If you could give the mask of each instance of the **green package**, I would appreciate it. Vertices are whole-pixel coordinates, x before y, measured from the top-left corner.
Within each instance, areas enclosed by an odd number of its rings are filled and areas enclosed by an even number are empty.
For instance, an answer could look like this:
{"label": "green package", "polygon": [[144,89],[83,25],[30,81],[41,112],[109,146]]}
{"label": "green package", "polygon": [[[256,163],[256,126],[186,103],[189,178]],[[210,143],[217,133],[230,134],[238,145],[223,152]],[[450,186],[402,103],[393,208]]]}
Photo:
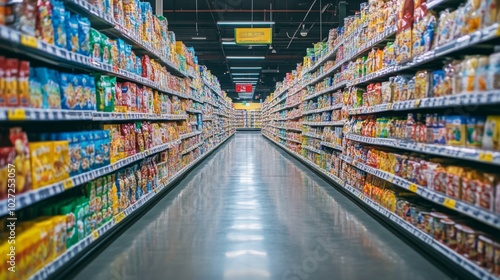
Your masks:
{"label": "green package", "polygon": [[85,229],[84,225],[85,215],[85,206],[83,202],[82,204],[78,204],[75,208],[75,224],[76,236],[76,240],[80,241],[81,239],[82,241],[85,236]]}
{"label": "green package", "polygon": [[115,104],[114,100],[116,88],[116,77],[103,76],[99,76],[96,81],[97,89],[96,93],[97,105],[97,110],[104,112],[114,112],[114,104]]}
{"label": "green package", "polygon": [[99,61],[99,63],[102,59],[102,54],[101,37],[102,37],[100,32],[92,28],[90,31],[90,44],[91,58],[95,61]]}

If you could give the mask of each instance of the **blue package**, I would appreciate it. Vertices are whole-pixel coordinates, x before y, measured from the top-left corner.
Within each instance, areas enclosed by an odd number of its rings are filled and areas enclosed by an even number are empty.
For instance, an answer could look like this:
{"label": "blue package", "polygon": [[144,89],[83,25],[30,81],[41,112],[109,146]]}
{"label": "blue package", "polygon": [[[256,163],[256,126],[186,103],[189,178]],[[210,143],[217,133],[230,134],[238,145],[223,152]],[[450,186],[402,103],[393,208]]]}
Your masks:
{"label": "blue package", "polygon": [[72,77],[71,84],[73,85],[75,98],[76,100],[76,104],[75,109],[78,110],[83,110],[86,108],[87,104],[86,99],[84,95],[84,91],[82,83],[82,75],[73,75]]}
{"label": "blue package", "polygon": [[85,17],[79,16],[77,17],[78,23],[78,29],[79,53],[85,56],[89,56],[90,54],[90,33],[91,25],[89,19]]}
{"label": "blue package", "polygon": [[66,20],[67,46],[67,50],[68,50],[72,52],[78,52],[79,50],[79,30],[78,23],[79,25],[78,19],[76,15],[72,15],[68,12],[66,12]]}
{"label": "blue package", "polygon": [[59,79],[59,75],[57,71],[41,67],[42,68],[36,68],[35,73],[36,71],[36,76],[42,87],[42,92],[44,97],[44,101],[43,108],[52,109],[61,109],[61,97],[59,84],[58,79]]}
{"label": "blue package", "polygon": [[75,95],[75,89],[72,83],[73,76],[72,74],[64,73],[60,73],[59,78],[59,82],[61,94],[61,108],[63,109],[72,110],[76,109],[77,105],[77,99]]}
{"label": "blue package", "polygon": [[65,16],[66,12],[63,3],[56,0],[51,0],[52,8],[52,22],[54,33],[54,44],[58,47],[66,49],[67,43],[67,37],[65,23]]}

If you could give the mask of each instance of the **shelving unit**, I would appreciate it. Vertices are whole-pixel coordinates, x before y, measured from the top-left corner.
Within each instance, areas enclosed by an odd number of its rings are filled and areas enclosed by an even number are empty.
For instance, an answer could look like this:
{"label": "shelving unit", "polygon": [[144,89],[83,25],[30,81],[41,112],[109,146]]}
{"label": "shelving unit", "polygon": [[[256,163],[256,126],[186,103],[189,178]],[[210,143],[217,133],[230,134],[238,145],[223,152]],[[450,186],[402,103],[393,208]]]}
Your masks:
{"label": "shelving unit", "polygon": [[[467,75],[464,69],[476,60],[494,65],[499,54],[500,26],[497,22],[484,23],[474,31],[444,39],[439,29],[427,30],[433,34],[435,47],[426,51],[414,50],[406,60],[401,53],[392,42],[403,39],[404,30],[396,30],[396,10],[384,11],[384,26],[377,26],[375,15],[381,12],[368,4],[357,17],[345,19],[343,31],[331,30],[328,42],[322,43],[304,59],[305,64],[301,65],[282,82],[277,83],[275,92],[263,104],[263,136],[300,160],[349,196],[359,205],[429,252],[460,275],[480,279],[499,279],[500,264],[493,264],[493,255],[485,255],[482,245],[492,252],[500,242],[499,175],[500,147],[484,146],[485,141],[499,141],[498,136],[483,136],[483,132],[498,124],[500,113],[496,107],[500,102],[499,88],[494,88],[492,80],[499,70],[492,66],[473,70],[483,72],[485,76]],[[437,234],[441,228],[431,221],[444,214],[456,230]],[[459,243],[458,234],[473,231],[471,247]],[[441,11],[448,1],[428,1],[427,8]],[[399,205],[407,205],[412,209],[411,217],[403,215]],[[452,78],[456,84],[448,90],[441,81]],[[479,235],[493,240],[494,245],[481,243]],[[480,55],[463,58],[464,51],[469,55],[476,53]],[[451,71],[456,71],[455,77],[445,76]],[[470,86],[460,89],[457,83]],[[466,251],[481,255],[469,256]],[[484,187],[471,188],[476,183]],[[420,214],[424,219],[413,219]],[[372,62],[379,58],[380,65]],[[436,28],[441,23],[437,17]],[[463,9],[458,3],[454,8]]]}
{"label": "shelving unit", "polygon": [[262,125],[261,112],[260,110],[235,110],[236,125],[236,129],[239,130],[260,130]]}
{"label": "shelving unit", "polygon": [[[31,248],[45,242],[29,235],[30,244],[16,244],[19,273],[3,275],[10,279],[45,279],[64,274],[67,269],[78,263],[160,198],[193,168],[235,133],[234,112],[230,98],[221,89],[218,81],[205,66],[197,65],[194,51],[190,51],[167,30],[162,18],[149,13],[134,18],[141,27],[141,31],[127,29],[129,19],[112,16],[85,0],[69,0],[62,3],[66,12],[90,24],[87,42],[89,51],[98,37],[99,57],[96,52],[85,54],[83,41],[72,49],[57,46],[51,42],[61,43],[53,38],[35,36],[0,24],[1,63],[11,68],[3,68],[2,74],[10,75],[9,86],[15,85],[14,95],[0,96],[0,118],[2,138],[16,142],[0,147],[5,156],[1,168],[15,158],[23,158],[22,167],[16,167],[16,182],[29,182],[16,187],[14,208],[5,194],[0,194],[0,215],[5,219],[17,218],[16,227],[23,227],[16,237],[22,241],[41,221],[59,229],[43,228],[45,236],[53,240],[64,240],[64,244],[53,244],[59,248],[44,248],[45,256],[34,257],[29,255],[39,250]],[[77,227],[67,219],[54,220],[71,214],[85,228]],[[141,34],[143,25],[157,28],[154,34]],[[62,238],[58,237],[61,227],[76,234]],[[72,106],[72,98],[77,98],[78,106]],[[63,76],[72,77],[63,85]],[[43,162],[45,171],[40,171],[39,166]],[[133,13],[143,10],[132,7]],[[54,90],[60,99],[54,99]],[[38,101],[38,90],[42,98]],[[80,31],[78,37],[86,32]]]}

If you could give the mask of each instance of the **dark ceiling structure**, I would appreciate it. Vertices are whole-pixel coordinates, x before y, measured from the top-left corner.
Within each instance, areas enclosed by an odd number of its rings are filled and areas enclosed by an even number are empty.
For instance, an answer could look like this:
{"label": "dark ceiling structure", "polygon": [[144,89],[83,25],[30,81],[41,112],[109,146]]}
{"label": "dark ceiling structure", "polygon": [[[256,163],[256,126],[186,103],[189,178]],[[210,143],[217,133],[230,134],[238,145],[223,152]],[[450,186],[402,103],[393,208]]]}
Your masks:
{"label": "dark ceiling structure", "polygon": [[[211,72],[219,78],[221,86],[235,102],[242,101],[235,90],[235,81],[256,81],[255,89],[252,101],[258,101],[264,99],[272,92],[277,81],[282,81],[286,74],[296,68],[297,64],[302,62],[307,48],[312,47],[314,43],[327,39],[330,28],[339,26],[338,0],[188,0],[170,0],[163,3],[164,13],[169,23],[169,29],[175,32],[177,41],[183,41],[185,45],[195,47],[199,65],[206,65]],[[273,41],[271,45],[234,45],[234,27],[251,27],[251,25],[221,25],[216,23],[226,21],[258,21],[275,22],[271,25],[261,25],[252,27],[273,27]],[[349,1],[347,13],[352,14],[358,9],[360,2]],[[265,59],[230,59],[235,56],[259,56]]]}

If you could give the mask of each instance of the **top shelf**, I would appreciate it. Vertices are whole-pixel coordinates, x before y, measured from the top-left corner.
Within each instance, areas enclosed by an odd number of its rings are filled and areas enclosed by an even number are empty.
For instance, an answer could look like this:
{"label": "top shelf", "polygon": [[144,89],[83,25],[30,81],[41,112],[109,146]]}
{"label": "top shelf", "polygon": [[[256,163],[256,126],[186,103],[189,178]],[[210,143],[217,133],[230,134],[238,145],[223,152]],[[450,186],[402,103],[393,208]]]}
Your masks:
{"label": "top shelf", "polygon": [[150,46],[144,43],[141,39],[131,35],[126,30],[115,23],[114,19],[85,0],[67,0],[66,5],[69,9],[80,15],[88,17],[93,27],[107,35],[114,38],[120,38],[132,46],[134,51],[135,51],[139,54],[146,54],[152,58],[158,60],[162,65],[166,67],[168,71],[174,75],[185,78],[188,77],[192,77],[186,72],[181,70],[166,58],[160,55]]}

